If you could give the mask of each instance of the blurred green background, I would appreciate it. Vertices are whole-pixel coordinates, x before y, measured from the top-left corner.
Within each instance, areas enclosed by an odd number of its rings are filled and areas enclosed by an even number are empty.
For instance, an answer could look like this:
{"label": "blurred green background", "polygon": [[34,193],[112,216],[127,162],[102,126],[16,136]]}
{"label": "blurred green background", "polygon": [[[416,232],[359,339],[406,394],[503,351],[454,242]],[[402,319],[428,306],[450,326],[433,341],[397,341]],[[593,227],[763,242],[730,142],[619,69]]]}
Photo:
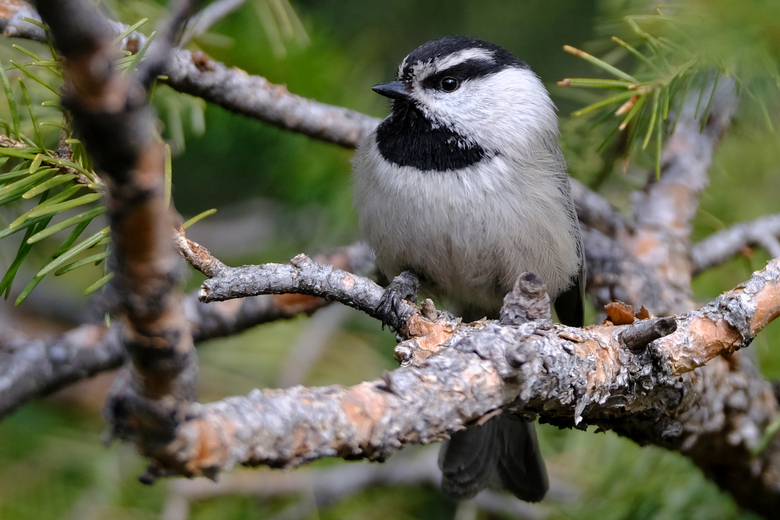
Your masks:
{"label": "blurred green background", "polygon": [[[626,34],[623,15],[650,12],[651,2],[612,0],[540,0],[372,1],[251,0],[192,44],[217,60],[287,86],[291,92],[383,118],[390,106],[369,87],[392,78],[399,60],[421,43],[446,34],[468,34],[502,45],[529,63],[547,85],[561,113],[562,142],[571,174],[589,184],[600,183],[600,191],[619,208],[627,207],[629,190],[641,187],[653,162],[644,156],[613,167],[594,151],[605,132],[586,121],[568,119],[571,112],[596,98],[594,93],[555,86],[563,77],[587,77],[599,74],[589,64],[561,51],[565,43],[602,56],[613,48],[607,36]],[[174,149],[174,202],[185,219],[215,206],[219,213],[195,225],[188,234],[229,264],[282,262],[301,252],[313,254],[357,240],[356,216],[351,206],[350,152],[247,119],[160,87],[155,98],[165,137]],[[101,377],[24,407],[0,423],[0,519],[139,519],[173,517],[167,481],[148,488],[136,482],[144,463],[127,445],[102,446],[100,435],[105,426],[99,412],[110,377]],[[654,447],[641,448],[615,435],[576,432],[538,426],[543,453],[558,492],[547,498],[538,511],[553,519],[711,519],[750,518],[684,458]],[[394,336],[360,313],[333,307],[315,315],[262,326],[233,338],[201,344],[200,399],[206,401],[282,384],[351,384],[374,378],[393,367]],[[780,148],[777,135],[757,123],[755,111],[745,104],[718,150],[694,225],[696,240],[735,223],[778,211]],[[294,506],[304,499],[296,495],[268,499],[241,493],[191,502],[189,519],[336,518],[505,518],[500,513],[459,509],[429,484],[370,487],[335,504],[300,510]],[[90,310],[80,291],[101,272],[98,268],[45,281],[19,310],[11,309],[15,290],[0,312],[1,325],[35,327],[43,335],[67,329],[70,320]],[[768,260],[766,252],[757,249],[695,279],[696,294],[703,302],[741,282]],[[153,20],[140,29],[147,35],[163,11],[161,4],[146,0],[103,2],[121,21],[130,24],[145,16]],[[780,327],[774,323],[751,346],[768,378],[780,375]],[[770,16],[736,17],[745,30],[716,33],[747,45],[759,27],[776,54],[779,35],[764,26],[780,23]],[[725,0],[714,0],[709,6],[717,23],[734,16],[732,9],[779,14],[776,2],[754,0],[731,8]],[[0,241],[0,264],[4,269],[13,258],[19,239]],[[45,297],[73,308],[71,316],[58,311],[42,318]],[[3,38],[0,55],[4,63],[18,55]],[[186,285],[194,290],[202,278],[191,274]],[[342,461],[321,461],[314,466],[325,468]]]}

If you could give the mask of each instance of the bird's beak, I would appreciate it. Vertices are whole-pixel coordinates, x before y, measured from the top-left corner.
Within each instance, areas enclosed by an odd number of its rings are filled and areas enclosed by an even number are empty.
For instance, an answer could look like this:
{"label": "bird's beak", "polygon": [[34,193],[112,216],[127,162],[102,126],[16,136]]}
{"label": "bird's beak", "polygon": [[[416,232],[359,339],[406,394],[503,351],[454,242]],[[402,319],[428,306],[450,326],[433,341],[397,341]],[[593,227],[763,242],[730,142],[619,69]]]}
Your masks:
{"label": "bird's beak", "polygon": [[376,85],[372,87],[372,90],[379,94],[392,99],[406,99],[410,96],[405,87],[403,82],[399,81],[395,81]]}

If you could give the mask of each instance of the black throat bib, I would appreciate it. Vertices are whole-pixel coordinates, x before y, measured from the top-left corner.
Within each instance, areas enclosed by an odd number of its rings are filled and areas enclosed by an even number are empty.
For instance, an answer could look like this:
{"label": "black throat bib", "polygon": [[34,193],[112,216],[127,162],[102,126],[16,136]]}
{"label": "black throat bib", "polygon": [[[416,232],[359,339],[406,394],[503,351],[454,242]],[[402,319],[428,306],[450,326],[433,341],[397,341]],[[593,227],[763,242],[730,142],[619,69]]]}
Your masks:
{"label": "black throat bib", "polygon": [[423,171],[444,171],[461,169],[477,163],[489,155],[482,147],[469,141],[459,134],[442,126],[435,127],[412,102],[405,100],[395,100],[391,115],[379,125],[376,136],[378,148],[383,158],[396,165],[413,167]]}

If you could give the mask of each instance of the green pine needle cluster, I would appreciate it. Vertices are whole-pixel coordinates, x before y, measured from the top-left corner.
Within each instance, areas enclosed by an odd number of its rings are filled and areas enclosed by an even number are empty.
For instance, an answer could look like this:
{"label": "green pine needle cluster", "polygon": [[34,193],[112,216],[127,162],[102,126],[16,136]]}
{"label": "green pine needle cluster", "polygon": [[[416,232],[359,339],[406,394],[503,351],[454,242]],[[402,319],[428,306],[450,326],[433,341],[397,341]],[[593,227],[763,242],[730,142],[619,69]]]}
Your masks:
{"label": "green pine needle cluster", "polygon": [[[622,133],[623,145],[626,154],[647,149],[650,144],[654,144],[655,167],[656,177],[661,175],[661,153],[665,134],[674,132],[680,103],[690,95],[698,96],[694,115],[704,129],[708,119],[718,82],[724,77],[733,79],[738,89],[744,92],[758,106],[768,131],[773,131],[773,125],[768,106],[769,98],[747,66],[742,61],[737,48],[716,58],[702,47],[704,39],[697,37],[702,25],[706,26],[697,15],[695,3],[693,8],[675,6],[657,10],[653,15],[627,16],[625,21],[631,30],[631,36],[638,42],[633,45],[615,36],[611,37],[620,52],[610,53],[611,61],[616,62],[626,57],[633,57],[636,71],[630,74],[619,67],[576,48],[565,46],[564,50],[585,60],[607,73],[613,78],[567,78],[558,85],[619,91],[572,113],[573,117],[596,116],[592,128],[603,124],[608,126],[607,135],[599,147],[599,152]],[[766,67],[761,71],[780,88],[780,74],[775,62],[775,67]],[[767,63],[774,63],[773,59],[763,59]],[[675,15],[668,15],[665,11],[674,11]]]}
{"label": "green pine needle cluster", "polygon": [[[0,175],[0,206],[15,207],[18,217],[0,231],[0,240],[20,232],[25,232],[14,259],[0,282],[0,291],[7,300],[19,269],[31,253],[58,233],[68,229],[72,230],[37,268],[36,273],[17,297],[16,304],[20,304],[47,274],[61,275],[85,265],[102,263],[108,255],[108,227],[79,240],[91,222],[107,209],[98,203],[102,196],[101,183],[81,142],[73,138],[67,124],[67,117],[59,108],[59,86],[62,76],[61,65],[50,45],[51,58],[43,58],[18,44],[13,48],[32,61],[12,61],[7,69],[0,64],[0,78],[12,121],[0,120],[4,133],[0,138],[0,161],[3,171]],[[54,97],[40,103],[43,107],[59,109],[59,120],[44,120],[38,116],[26,82],[31,80],[41,86]],[[112,276],[105,271],[103,276],[84,292],[88,294],[103,286]],[[57,149],[47,146],[48,128],[59,132]],[[21,100],[12,85],[9,73],[15,70],[21,73],[16,81]],[[20,212],[26,200],[37,201],[32,208]]]}
{"label": "green pine needle cluster", "polygon": [[[43,58],[23,46],[13,45],[14,49],[30,61],[12,60],[7,68],[0,64],[0,79],[8,106],[10,121],[0,119],[4,136],[0,134],[0,206],[10,207],[18,216],[0,231],[0,240],[20,232],[24,234],[15,256],[0,282],[0,291],[7,300],[22,263],[28,262],[37,271],[15,300],[17,306],[24,300],[46,275],[59,276],[84,266],[104,264],[103,275],[85,289],[84,294],[90,294],[105,285],[113,276],[107,269],[105,260],[109,255],[109,228],[105,227],[87,237],[81,237],[93,221],[105,213],[106,207],[100,203],[103,193],[102,184],[81,142],[73,137],[68,124],[68,116],[60,107],[60,87],[62,80],[62,66],[49,39],[48,50],[51,57]],[[153,38],[149,37],[136,55],[125,51],[116,64],[125,71],[133,71],[141,61]],[[35,82],[46,99],[34,103],[27,85],[29,81]],[[50,255],[51,245],[42,246],[66,230],[70,230]],[[116,37],[117,43],[148,21],[143,19]],[[46,119],[38,115],[36,105],[51,109]],[[26,209],[25,200],[37,201],[33,207]],[[17,70],[14,83],[8,74]],[[49,145],[56,141],[56,148]]]}
{"label": "green pine needle cluster", "polygon": [[[8,207],[17,217],[0,231],[0,241],[19,232],[25,232],[14,259],[0,282],[0,291],[7,300],[19,269],[27,261],[37,272],[22,290],[15,302],[19,306],[48,273],[59,276],[87,265],[103,265],[103,275],[84,290],[86,296],[104,286],[113,276],[107,269],[105,260],[109,255],[109,228],[105,227],[87,237],[81,237],[93,221],[105,213],[106,208],[101,202],[103,186],[81,141],[72,136],[67,113],[60,108],[60,86],[62,82],[62,66],[50,41],[47,48],[51,58],[43,58],[25,47],[13,45],[14,50],[30,61],[11,60],[8,69],[0,65],[0,77],[11,120],[0,119],[0,207]],[[161,104],[168,109],[168,124],[174,145],[179,149],[184,149],[181,116],[188,109],[193,115],[193,120],[201,119],[205,105],[202,100],[180,95],[169,89],[164,89]],[[117,61],[117,68],[125,73],[135,72],[154,36],[152,32],[135,55],[125,50]],[[171,147],[166,144],[165,181],[166,202],[170,205],[172,176]],[[129,27],[113,41],[117,44],[149,21],[145,18]],[[51,245],[42,247],[70,228],[69,232],[50,255],[42,252],[51,250]],[[34,102],[26,83],[31,80],[39,86],[37,94],[45,99]],[[216,209],[209,209],[184,223],[185,228],[214,213]],[[39,115],[36,105],[50,110],[45,118]],[[24,202],[31,199],[38,202],[31,208]]]}

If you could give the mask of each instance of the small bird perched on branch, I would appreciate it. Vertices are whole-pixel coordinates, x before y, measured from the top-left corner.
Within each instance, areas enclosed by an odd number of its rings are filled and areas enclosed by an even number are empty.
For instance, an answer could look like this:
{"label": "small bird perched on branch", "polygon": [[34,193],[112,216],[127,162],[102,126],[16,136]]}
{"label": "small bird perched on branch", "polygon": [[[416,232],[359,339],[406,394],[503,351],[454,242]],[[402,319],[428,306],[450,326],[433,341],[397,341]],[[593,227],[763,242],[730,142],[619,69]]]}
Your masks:
{"label": "small bird perched on branch", "polygon": [[[396,80],[373,87],[376,92],[393,100],[392,112],[360,146],[353,160],[355,189],[354,194],[361,232],[375,252],[379,266],[388,277],[396,277],[386,291],[386,297],[410,297],[416,294],[418,278],[423,288],[450,301],[454,311],[468,321],[484,317],[497,318],[504,298],[521,272],[534,271],[545,283],[562,323],[582,326],[583,259],[582,242],[564,159],[559,147],[556,110],[543,84],[525,63],[501,47],[471,37],[451,36],[428,42],[411,52],[399,66]],[[500,415],[479,426],[455,432],[440,454],[444,491],[456,498],[471,498],[492,481],[499,481],[523,501],[542,500],[549,485],[532,424]]]}

